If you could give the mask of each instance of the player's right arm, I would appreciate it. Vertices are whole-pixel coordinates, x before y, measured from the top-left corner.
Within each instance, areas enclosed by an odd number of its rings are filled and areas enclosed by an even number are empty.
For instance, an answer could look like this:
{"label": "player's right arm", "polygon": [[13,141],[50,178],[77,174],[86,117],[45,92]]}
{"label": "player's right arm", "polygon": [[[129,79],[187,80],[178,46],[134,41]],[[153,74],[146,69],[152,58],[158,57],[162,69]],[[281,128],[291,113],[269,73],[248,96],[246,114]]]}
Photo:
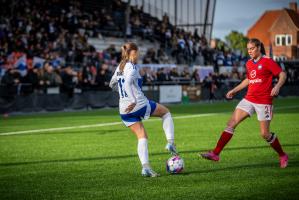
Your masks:
{"label": "player's right arm", "polygon": [[116,69],[110,81],[109,86],[112,90],[118,92],[118,84],[117,77],[116,72],[117,74],[117,69]]}
{"label": "player's right arm", "polygon": [[247,77],[246,79],[244,79],[241,83],[231,90],[226,94],[226,98],[231,99],[232,99],[234,95],[240,91],[245,88],[249,85],[249,81]]}

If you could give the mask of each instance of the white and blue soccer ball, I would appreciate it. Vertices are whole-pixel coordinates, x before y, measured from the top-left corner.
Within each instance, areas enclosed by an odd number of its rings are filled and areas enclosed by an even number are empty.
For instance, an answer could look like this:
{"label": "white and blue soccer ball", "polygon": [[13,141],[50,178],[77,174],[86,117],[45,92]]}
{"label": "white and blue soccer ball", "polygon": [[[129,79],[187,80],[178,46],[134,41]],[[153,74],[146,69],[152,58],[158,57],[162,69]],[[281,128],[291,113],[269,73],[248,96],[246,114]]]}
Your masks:
{"label": "white and blue soccer ball", "polygon": [[184,161],[180,156],[176,155],[174,156],[173,156],[167,160],[166,165],[167,172],[168,172],[172,174],[176,174],[182,172],[184,168]]}

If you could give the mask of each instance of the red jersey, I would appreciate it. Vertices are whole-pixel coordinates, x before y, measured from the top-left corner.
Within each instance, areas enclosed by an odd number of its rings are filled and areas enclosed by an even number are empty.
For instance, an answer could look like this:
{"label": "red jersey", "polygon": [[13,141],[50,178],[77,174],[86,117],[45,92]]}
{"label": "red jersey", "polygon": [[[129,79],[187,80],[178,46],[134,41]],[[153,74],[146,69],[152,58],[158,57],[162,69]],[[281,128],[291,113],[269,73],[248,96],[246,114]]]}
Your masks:
{"label": "red jersey", "polygon": [[256,62],[252,59],[246,62],[247,76],[249,83],[247,93],[245,97],[248,101],[259,104],[272,104],[272,100],[273,98],[274,97],[270,96],[272,88],[273,88],[272,83],[272,78],[279,75],[282,70],[280,66],[270,58],[266,57],[262,57]]}

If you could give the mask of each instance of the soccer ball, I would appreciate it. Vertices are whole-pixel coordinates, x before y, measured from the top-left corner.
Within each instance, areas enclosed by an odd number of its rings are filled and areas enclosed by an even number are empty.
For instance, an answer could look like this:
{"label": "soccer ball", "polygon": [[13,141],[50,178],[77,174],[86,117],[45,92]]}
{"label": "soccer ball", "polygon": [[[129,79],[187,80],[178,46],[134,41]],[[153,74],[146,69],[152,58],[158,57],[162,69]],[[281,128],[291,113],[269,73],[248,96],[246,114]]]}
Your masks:
{"label": "soccer ball", "polygon": [[182,158],[180,156],[176,155],[174,156],[173,156],[167,160],[166,165],[167,172],[171,173],[172,174],[176,174],[182,172],[184,168],[184,162]]}

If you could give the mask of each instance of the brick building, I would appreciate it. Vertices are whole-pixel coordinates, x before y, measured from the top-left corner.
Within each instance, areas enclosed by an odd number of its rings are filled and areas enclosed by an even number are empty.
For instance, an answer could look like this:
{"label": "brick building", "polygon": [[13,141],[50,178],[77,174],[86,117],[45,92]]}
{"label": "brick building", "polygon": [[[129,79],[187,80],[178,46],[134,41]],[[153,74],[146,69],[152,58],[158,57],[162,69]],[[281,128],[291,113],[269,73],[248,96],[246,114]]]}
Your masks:
{"label": "brick building", "polygon": [[252,27],[248,30],[247,37],[252,38],[258,38],[264,43],[267,55],[273,56],[274,59],[279,60],[290,60],[299,59],[299,10],[297,7],[297,3],[293,2],[289,4],[289,8],[287,8],[280,10],[270,10],[265,12]]}

